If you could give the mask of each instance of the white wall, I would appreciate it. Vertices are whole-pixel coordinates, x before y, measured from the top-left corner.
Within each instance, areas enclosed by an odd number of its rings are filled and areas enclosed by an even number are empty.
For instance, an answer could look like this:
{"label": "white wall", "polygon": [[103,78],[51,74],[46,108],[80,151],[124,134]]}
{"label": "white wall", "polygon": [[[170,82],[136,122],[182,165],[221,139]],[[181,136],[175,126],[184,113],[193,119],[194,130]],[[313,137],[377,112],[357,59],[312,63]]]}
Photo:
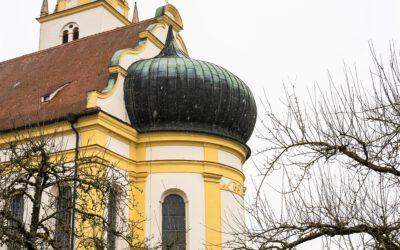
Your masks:
{"label": "white wall", "polygon": [[[62,151],[74,149],[76,141],[75,134],[70,134],[66,135],[56,136],[48,139],[47,148],[50,152]],[[10,150],[8,150],[2,149],[4,150],[0,150],[0,162],[4,162],[9,161],[11,154]]]}
{"label": "white wall", "polygon": [[[51,152],[61,151],[66,150],[70,150],[75,148],[75,134],[66,134],[68,135],[63,135],[52,137],[54,138],[49,138],[48,143],[48,150]],[[25,196],[24,203],[24,216],[25,228],[29,228],[30,224],[31,216],[30,212],[32,211],[32,202]],[[46,192],[57,192],[55,188],[48,188],[43,195],[42,206],[50,205],[49,197]],[[0,150],[0,162],[4,162],[9,160],[10,152],[6,150]],[[41,216],[43,217],[51,213],[51,211],[47,209],[41,209]],[[5,250],[8,248],[5,246],[0,246],[0,250]],[[33,190],[29,188],[28,192],[33,196]],[[44,214],[44,210],[47,210],[47,214]]]}
{"label": "white wall", "polygon": [[97,105],[104,111],[121,120],[130,124],[130,121],[125,107],[124,90],[124,85],[125,77],[118,77],[115,83],[115,92],[110,96],[104,99],[100,99],[100,97],[97,101]]}
{"label": "white wall", "polygon": [[162,228],[162,206],[161,199],[163,198],[163,194],[169,190],[179,190],[184,193],[187,199],[186,208],[187,241],[186,239],[187,249],[204,249],[205,235],[205,206],[204,183],[203,176],[200,174],[182,173],[159,173],[155,174],[149,174],[146,185],[146,237],[151,238],[151,244],[156,245],[161,242]]}
{"label": "white wall", "polygon": [[192,146],[150,146],[146,148],[146,160],[195,160],[199,161],[204,160],[204,147]]}
{"label": "white wall", "polygon": [[240,159],[238,157],[231,153],[223,150],[218,150],[218,162],[222,164],[227,165],[231,167],[235,168],[241,171],[242,171],[242,163]]}
{"label": "white wall", "polygon": [[8,150],[0,150],[0,162],[6,162],[10,160],[10,151]]}
{"label": "white wall", "polygon": [[81,12],[42,23],[41,24],[40,30],[39,51],[51,47],[62,44],[62,40],[61,34],[62,30],[67,24],[72,23],[77,23],[80,30],[80,38],[84,37],[109,30],[119,27],[124,26],[124,24],[106,9],[102,6],[99,6],[92,9],[86,10]]}
{"label": "white wall", "polygon": [[[125,107],[124,90],[124,85],[125,77],[118,77],[118,78],[115,84],[115,92],[110,96],[105,99],[98,99],[97,103],[100,108],[104,111],[125,122],[130,123],[130,121]],[[161,50],[148,40],[148,44],[143,51],[139,54],[129,54],[125,56],[122,60],[120,64],[124,69],[128,69],[129,66],[133,63],[140,60],[155,57]]]}
{"label": "white wall", "polygon": [[223,249],[232,249],[227,243],[231,241],[236,239],[237,235],[233,234],[237,231],[240,231],[241,226],[244,222],[244,211],[243,207],[244,201],[242,197],[236,194],[229,191],[221,190],[221,211],[222,235]]}
{"label": "white wall", "polygon": [[109,135],[107,135],[106,148],[114,152],[115,153],[125,157],[125,158],[129,158],[130,156],[130,146],[129,144],[114,137]]}
{"label": "white wall", "polygon": [[[76,136],[73,132],[73,134],[58,136],[50,140],[51,143],[54,143],[54,151],[61,151],[75,149],[76,143]],[[80,142],[79,143],[80,145]]]}

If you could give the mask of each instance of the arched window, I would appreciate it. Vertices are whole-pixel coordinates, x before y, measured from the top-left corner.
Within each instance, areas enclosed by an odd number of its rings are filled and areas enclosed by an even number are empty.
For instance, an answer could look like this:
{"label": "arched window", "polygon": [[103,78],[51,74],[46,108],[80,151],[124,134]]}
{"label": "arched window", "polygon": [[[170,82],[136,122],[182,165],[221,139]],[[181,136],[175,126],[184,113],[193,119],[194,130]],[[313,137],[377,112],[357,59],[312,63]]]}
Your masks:
{"label": "arched window", "polygon": [[78,24],[74,22],[73,22],[66,24],[61,30],[61,31],[60,35],[62,44],[67,43],[70,41],[79,39],[80,35],[80,30]]}
{"label": "arched window", "polygon": [[75,40],[79,39],[79,28],[77,27],[76,26],[73,30],[73,40]]}
{"label": "arched window", "polygon": [[[11,215],[12,215],[14,219],[21,222],[23,221],[24,205],[24,201],[23,194],[17,194],[13,196],[11,201],[10,208]],[[10,223],[15,225],[17,222],[15,221],[14,222]]]}
{"label": "arched window", "polygon": [[64,186],[59,189],[59,193],[57,199],[57,207],[55,235],[55,240],[57,245],[62,249],[70,249],[71,229],[71,221],[72,213],[71,209],[72,205],[72,188],[68,186]]}
{"label": "arched window", "polygon": [[185,204],[184,199],[180,196],[175,194],[171,194],[166,197],[162,205],[162,237],[163,249],[167,250],[186,250],[186,219]]}
{"label": "arched window", "polygon": [[[18,228],[19,224],[19,222],[23,223],[24,209],[24,198],[23,194],[17,194],[12,197],[10,204],[10,213],[14,220],[10,220],[9,223],[11,228]],[[12,242],[8,244],[7,245],[7,249],[10,250],[16,250],[21,249],[21,245],[16,242]]]}
{"label": "arched window", "polygon": [[68,43],[69,38],[69,34],[68,30],[64,30],[62,36],[62,41],[63,45],[64,43]]}
{"label": "arched window", "polygon": [[108,202],[107,206],[108,212],[107,220],[109,225],[108,224],[107,237],[107,249],[110,250],[115,250],[116,248],[116,239],[115,234],[117,223],[117,216],[118,198],[118,194],[116,188],[110,188],[110,190],[108,194]]}

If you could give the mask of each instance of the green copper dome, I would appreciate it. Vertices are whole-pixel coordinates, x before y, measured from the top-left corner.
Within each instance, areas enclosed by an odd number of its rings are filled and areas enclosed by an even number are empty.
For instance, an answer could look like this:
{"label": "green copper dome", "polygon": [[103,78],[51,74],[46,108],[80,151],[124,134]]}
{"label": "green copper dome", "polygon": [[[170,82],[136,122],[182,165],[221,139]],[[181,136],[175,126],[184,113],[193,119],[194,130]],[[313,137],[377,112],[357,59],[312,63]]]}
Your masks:
{"label": "green copper dome", "polygon": [[162,131],[178,131],[207,133],[233,139],[245,144],[251,135],[255,125],[257,112],[255,102],[251,92],[244,82],[226,69],[211,63],[192,59],[185,55],[178,47],[175,41],[172,29],[170,28],[165,46],[159,55],[154,58],[135,62],[128,69],[128,74],[125,80],[124,91],[126,107],[132,124],[139,132]]}

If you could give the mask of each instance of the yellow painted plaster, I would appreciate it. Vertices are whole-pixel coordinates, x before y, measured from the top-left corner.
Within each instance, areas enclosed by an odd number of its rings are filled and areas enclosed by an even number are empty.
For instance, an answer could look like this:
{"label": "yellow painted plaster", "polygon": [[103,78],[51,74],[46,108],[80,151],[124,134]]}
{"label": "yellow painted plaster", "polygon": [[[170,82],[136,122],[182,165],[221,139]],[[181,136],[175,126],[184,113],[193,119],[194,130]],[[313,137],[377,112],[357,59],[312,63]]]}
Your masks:
{"label": "yellow painted plaster", "polygon": [[125,77],[127,76],[127,71],[119,65],[115,66],[111,66],[109,69],[109,73],[116,73],[120,74]]}
{"label": "yellow painted plaster", "polygon": [[[113,7],[116,9],[120,6],[124,12],[123,15],[127,18],[128,18],[129,10],[129,5],[127,1],[125,0],[104,0],[108,3]],[[58,7],[56,11],[58,12],[66,10],[66,0],[58,0]],[[77,6],[73,7],[73,8],[93,2],[93,0],[78,0],[77,2]]]}
{"label": "yellow painted plaster", "polygon": [[131,24],[131,22],[127,19],[129,15],[125,15],[120,13],[116,10],[116,8],[111,5],[110,5],[109,1],[104,0],[100,0],[79,5],[77,7],[66,9],[66,7],[65,0],[61,0],[58,7],[58,11],[52,14],[38,18],[37,19],[39,23],[43,23],[46,22],[66,16],[67,16],[85,11],[91,9],[101,6],[102,6],[110,12],[117,18],[126,25]]}
{"label": "yellow painted plaster", "polygon": [[[152,173],[191,173],[202,174],[204,178],[205,189],[206,233],[207,249],[221,249],[222,238],[221,231],[221,189],[244,195],[244,176],[242,172],[232,167],[218,163],[218,150],[225,150],[237,156],[244,163],[248,153],[247,147],[237,142],[211,135],[196,133],[159,132],[139,134],[135,129],[105,113],[101,112],[97,114],[80,118],[76,125],[81,135],[80,155],[93,156],[115,165],[128,172],[133,183],[132,199],[137,206],[129,214],[130,218],[136,221],[140,221],[138,234],[141,241],[145,236],[146,186],[147,176]],[[183,27],[182,20],[176,8],[171,5],[167,5],[164,13],[171,13],[174,19],[165,14],[157,18],[158,24],[154,26],[152,30],[143,32],[139,35],[142,39],[146,39],[145,43],[134,49],[127,49],[120,56],[118,65],[109,68],[109,73],[118,73],[117,84],[120,77],[124,77],[128,74],[125,69],[121,67],[120,63],[127,54],[140,54],[150,41],[161,49],[164,45],[154,34],[154,30],[170,24],[178,34]],[[204,161],[180,160],[146,161],[146,147],[159,145],[192,145],[204,147]],[[38,18],[39,23],[46,22],[64,16],[73,14],[102,5],[127,25],[131,22],[127,19],[127,11],[122,16],[116,9],[117,0],[102,0],[94,2],[87,0],[79,0],[79,6],[66,10],[65,0],[60,0],[57,12],[45,17]],[[60,122],[40,127],[18,132],[19,136],[35,137],[68,134],[72,133],[69,122]],[[130,157],[127,158],[107,149],[107,135],[110,135],[130,145]],[[92,92],[88,95],[88,107],[96,107],[98,98],[109,98],[115,91],[116,85],[108,93]],[[0,134],[0,147],[11,141],[18,140],[17,133]],[[69,150],[61,153],[66,155],[67,159],[73,159],[74,150]],[[177,39],[183,49],[187,53],[186,47],[181,36],[177,34]],[[221,177],[229,179],[229,183],[225,185],[221,184]]]}
{"label": "yellow painted plaster", "polygon": [[[244,174],[239,170],[218,162],[218,150],[221,149],[233,152],[244,160],[247,154],[246,147],[237,142],[211,135],[196,133],[162,132],[145,133],[141,134],[128,125],[103,112],[97,114],[80,118],[76,125],[81,137],[81,144],[79,150],[81,157],[90,156],[108,162],[129,173],[133,181],[133,189],[132,198],[137,205],[134,211],[130,211],[131,218],[141,221],[140,227],[143,231],[138,232],[140,239],[144,239],[144,232],[145,222],[141,219],[145,218],[146,182],[148,174],[161,173],[195,173],[204,175],[206,203],[206,239],[209,244],[207,249],[221,249],[217,246],[221,243],[221,189],[243,195]],[[204,147],[204,161],[184,160],[168,160],[146,161],[146,147],[157,145],[192,145]],[[48,136],[54,136],[73,133],[68,122],[60,122],[20,132],[17,134],[31,137]],[[130,157],[127,158],[107,149],[107,135],[110,135],[130,145]],[[17,132],[0,135],[0,145],[21,137],[15,137]],[[74,150],[69,150],[57,154],[63,154],[69,159],[73,160]],[[221,184],[221,177],[228,178],[232,182],[226,185]]]}
{"label": "yellow painted plaster", "polygon": [[146,38],[155,45],[161,50],[164,46],[164,44],[150,31],[147,30],[140,33],[139,36],[141,39]]}
{"label": "yellow painted plaster", "polygon": [[172,26],[173,30],[178,33],[183,29],[182,26],[181,26],[168,16],[166,15],[164,15],[157,18],[158,23],[159,22],[167,25],[168,26]]}
{"label": "yellow painted plaster", "polygon": [[109,68],[109,73],[118,73],[118,76],[116,80],[116,84],[106,93],[102,93],[98,91],[93,91],[88,93],[87,104],[87,108],[93,108],[98,106],[97,99],[104,99],[108,98],[113,95],[122,77],[126,77],[127,74],[126,69],[120,66],[122,61],[127,55],[132,54],[137,55],[143,52],[150,42],[152,43],[161,50],[164,46],[163,42],[160,41],[154,34],[157,29],[164,29],[170,24],[177,33],[176,38],[181,47],[186,55],[189,55],[188,51],[183,39],[179,33],[182,29],[183,25],[182,20],[178,11],[175,7],[171,5],[167,5],[165,12],[169,12],[173,15],[174,19],[179,21],[175,21],[165,14],[157,19],[158,23],[152,27],[152,29],[141,32],[139,35],[141,39],[145,39],[144,43],[133,49],[125,49],[119,58],[118,64]]}
{"label": "yellow painted plaster", "polygon": [[98,99],[104,99],[108,98],[114,94],[116,89],[117,89],[118,85],[121,81],[121,77],[122,78],[126,77],[127,74],[126,69],[120,66],[122,60],[126,55],[131,54],[136,54],[134,55],[141,53],[147,46],[149,42],[151,42],[148,38],[145,43],[142,45],[134,49],[128,49],[124,50],[119,59],[118,65],[109,67],[109,72],[112,73],[118,73],[118,75],[114,85],[108,92],[104,93],[97,91],[93,91],[88,93],[87,104],[87,108],[93,108],[98,106],[97,98]]}
{"label": "yellow painted plaster", "polygon": [[176,22],[182,29],[183,27],[183,22],[180,14],[176,7],[170,4],[169,4],[165,6],[165,10],[163,10],[167,13],[171,13],[175,20],[174,22]]}
{"label": "yellow painted plaster", "polygon": [[226,150],[230,152],[235,154],[243,162],[245,161],[247,156],[248,152],[247,148],[243,145],[237,142],[232,140],[226,139],[216,136],[200,133],[193,133],[171,132],[154,132],[150,133],[143,133],[138,135],[138,143],[152,143],[152,145],[158,145],[154,143],[171,142],[198,142],[206,144],[209,148],[212,145],[221,149]]}
{"label": "yellow painted plaster", "polygon": [[132,195],[131,199],[134,204],[134,209],[130,211],[129,215],[130,217],[129,219],[138,223],[137,226],[138,229],[136,233],[138,242],[143,242],[146,238],[145,234],[146,230],[145,226],[146,224],[146,213],[145,215],[146,208],[145,203],[146,205],[146,185],[148,173],[138,173],[136,174],[130,174],[131,180],[134,186],[132,190]]}
{"label": "yellow painted plaster", "polygon": [[221,209],[221,201],[220,180],[222,176],[211,173],[203,173],[204,180],[205,192],[205,208],[206,238],[206,249],[214,250],[221,249],[222,241],[222,232]]}

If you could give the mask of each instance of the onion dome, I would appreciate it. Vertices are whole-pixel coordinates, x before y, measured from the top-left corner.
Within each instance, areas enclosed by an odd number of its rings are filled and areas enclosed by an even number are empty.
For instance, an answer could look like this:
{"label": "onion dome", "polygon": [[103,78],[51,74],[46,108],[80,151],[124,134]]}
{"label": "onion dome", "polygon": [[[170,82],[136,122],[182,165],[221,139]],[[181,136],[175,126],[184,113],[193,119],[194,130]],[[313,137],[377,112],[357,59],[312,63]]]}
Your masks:
{"label": "onion dome", "polygon": [[135,62],[128,68],[124,86],[124,97],[127,110],[132,126],[140,132],[168,131],[198,132],[216,135],[235,140],[245,144],[251,135],[255,125],[257,113],[255,101],[250,90],[242,80],[224,68],[211,63],[189,58],[178,46],[175,40],[172,28],[170,26],[164,48],[159,55],[153,58]]}

